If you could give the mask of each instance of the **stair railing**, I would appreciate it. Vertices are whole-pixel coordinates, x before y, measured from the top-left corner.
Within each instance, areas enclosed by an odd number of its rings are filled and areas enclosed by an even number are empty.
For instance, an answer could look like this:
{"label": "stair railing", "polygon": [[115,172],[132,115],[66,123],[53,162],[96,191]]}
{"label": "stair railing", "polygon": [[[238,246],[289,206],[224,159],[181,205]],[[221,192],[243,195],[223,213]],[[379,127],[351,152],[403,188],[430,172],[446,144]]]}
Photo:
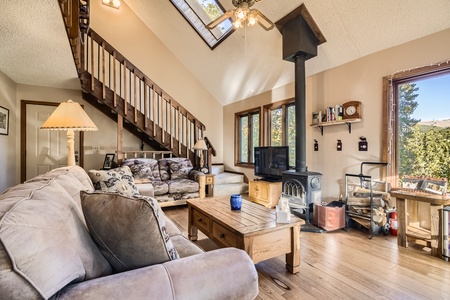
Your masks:
{"label": "stair railing", "polygon": [[216,151],[214,147],[208,138],[205,135],[204,140],[206,145],[208,149],[207,152],[205,163],[210,171],[211,173],[212,167],[212,157],[215,156],[216,156]]}
{"label": "stair railing", "polygon": [[196,118],[155,83],[98,34],[93,30],[89,28],[89,0],[59,0],[62,12],[75,61],[82,84],[83,90],[92,94],[101,102],[108,105],[112,110],[121,115],[126,122],[133,124],[138,128],[138,132],[146,134],[152,139],[161,144],[163,148],[173,151],[175,156],[183,156],[193,159],[195,155],[193,148],[196,140],[202,136],[206,127]]}

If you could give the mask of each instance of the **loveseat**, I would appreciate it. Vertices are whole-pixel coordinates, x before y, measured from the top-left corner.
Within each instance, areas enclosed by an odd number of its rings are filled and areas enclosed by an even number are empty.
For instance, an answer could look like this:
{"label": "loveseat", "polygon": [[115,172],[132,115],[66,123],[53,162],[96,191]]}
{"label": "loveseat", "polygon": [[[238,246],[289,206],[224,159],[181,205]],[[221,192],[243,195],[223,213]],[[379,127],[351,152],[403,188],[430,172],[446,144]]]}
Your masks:
{"label": "loveseat", "polygon": [[125,160],[121,166],[128,166],[131,170],[138,190],[141,195],[151,196],[158,200],[161,207],[186,204],[186,199],[205,198],[205,185],[206,181],[205,174],[199,171],[193,169],[191,161],[187,158],[162,158],[158,160],[149,158],[136,158]]}
{"label": "loveseat", "polygon": [[[82,168],[76,166],[59,168],[12,187],[0,195],[0,299],[240,299],[254,299],[258,292],[257,272],[250,258],[244,251],[228,248],[205,252],[184,237],[176,226],[166,217],[153,198],[136,195],[129,197],[114,193],[96,192],[88,175]],[[147,231],[162,235],[158,238],[150,239],[146,237]],[[147,259],[166,260],[145,266]],[[151,248],[159,246],[164,250],[157,253]],[[134,219],[127,226],[122,219]],[[137,222],[144,226],[138,227]]]}

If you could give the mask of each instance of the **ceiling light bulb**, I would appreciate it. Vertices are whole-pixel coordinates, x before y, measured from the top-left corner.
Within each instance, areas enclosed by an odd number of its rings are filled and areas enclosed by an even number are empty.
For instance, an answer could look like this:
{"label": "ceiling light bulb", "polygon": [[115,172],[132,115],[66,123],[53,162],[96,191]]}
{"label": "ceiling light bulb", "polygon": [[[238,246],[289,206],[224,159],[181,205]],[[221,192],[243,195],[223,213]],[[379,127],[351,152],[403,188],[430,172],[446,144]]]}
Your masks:
{"label": "ceiling light bulb", "polygon": [[254,14],[255,13],[250,12],[252,13],[249,13],[247,17],[249,27],[250,26],[252,26],[256,24],[257,20],[257,19]]}
{"label": "ceiling light bulb", "polygon": [[240,20],[236,20],[233,25],[234,25],[235,28],[240,28],[241,26],[241,21]]}
{"label": "ceiling light bulb", "polygon": [[115,7],[119,7],[120,5],[120,0],[113,0],[112,2]]}
{"label": "ceiling light bulb", "polygon": [[238,8],[236,11],[236,17],[241,20],[244,20],[246,17],[247,11],[241,8]]}

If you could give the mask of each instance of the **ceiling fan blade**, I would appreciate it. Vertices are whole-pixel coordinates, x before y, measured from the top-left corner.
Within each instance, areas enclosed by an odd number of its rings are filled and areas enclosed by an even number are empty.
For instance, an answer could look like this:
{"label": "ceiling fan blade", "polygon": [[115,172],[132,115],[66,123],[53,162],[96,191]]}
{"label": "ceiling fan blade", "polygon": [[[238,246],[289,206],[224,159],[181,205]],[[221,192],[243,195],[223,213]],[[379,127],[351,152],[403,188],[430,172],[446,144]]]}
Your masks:
{"label": "ceiling fan blade", "polygon": [[232,16],[233,16],[234,12],[234,10],[230,10],[228,11],[227,11],[219,17],[208,24],[207,25],[206,27],[211,30],[212,29],[213,29],[219,25],[221,23]]}
{"label": "ceiling fan blade", "polygon": [[256,13],[258,17],[258,23],[261,27],[267,31],[268,31],[274,28],[274,23],[263,14],[260,11],[256,10]]}

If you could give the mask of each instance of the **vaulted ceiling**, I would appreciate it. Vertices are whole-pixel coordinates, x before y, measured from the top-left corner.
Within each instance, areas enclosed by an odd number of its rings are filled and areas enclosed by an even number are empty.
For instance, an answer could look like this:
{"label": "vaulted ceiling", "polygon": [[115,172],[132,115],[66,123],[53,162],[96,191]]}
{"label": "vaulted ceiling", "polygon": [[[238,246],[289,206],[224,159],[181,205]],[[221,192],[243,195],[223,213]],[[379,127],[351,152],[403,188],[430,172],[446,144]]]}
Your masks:
{"label": "vaulted ceiling", "polygon": [[[127,4],[176,56],[180,61],[222,105],[228,104],[272,89],[293,82],[294,78],[293,64],[282,60],[282,49],[281,34],[277,29],[267,32],[258,26],[251,28],[237,30],[213,51],[208,47],[168,0],[121,0]],[[450,28],[450,0],[410,0],[406,1],[378,0],[264,0],[254,5],[275,23],[303,2],[328,41],[320,46],[318,56],[306,62],[307,77],[381,50],[386,49],[445,29]],[[79,85],[59,10],[57,0],[23,0],[19,1],[4,1],[0,15],[0,70],[17,83],[34,85],[77,89]],[[226,9],[232,8],[231,0],[220,0]]]}

